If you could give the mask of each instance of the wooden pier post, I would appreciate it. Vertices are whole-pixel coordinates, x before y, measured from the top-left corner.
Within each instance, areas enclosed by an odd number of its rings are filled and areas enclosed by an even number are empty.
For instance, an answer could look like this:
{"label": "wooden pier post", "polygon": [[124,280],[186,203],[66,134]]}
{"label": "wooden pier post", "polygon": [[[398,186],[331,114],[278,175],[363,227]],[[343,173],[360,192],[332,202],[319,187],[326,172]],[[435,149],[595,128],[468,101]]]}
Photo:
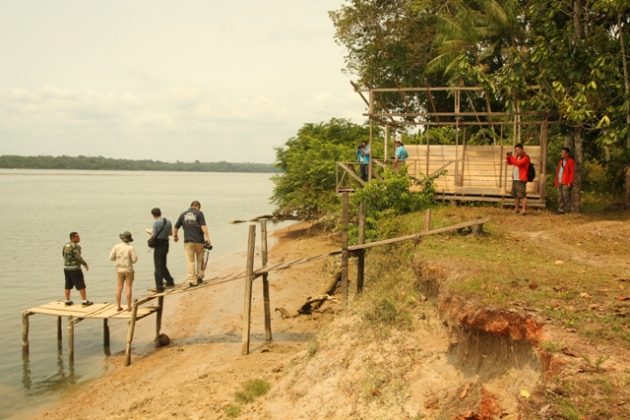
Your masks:
{"label": "wooden pier post", "polygon": [[[359,295],[362,291],[364,286],[365,260],[365,250],[358,251],[357,262],[357,292]],[[364,201],[361,201],[359,206],[358,227],[358,244],[365,244],[365,218],[366,206]]]}
{"label": "wooden pier post", "polygon": [[137,318],[138,304],[137,298],[133,303],[132,308],[131,318],[130,318],[127,336],[126,344],[125,357],[126,355],[125,362],[125,366],[129,366],[131,363],[131,354],[132,342]]}
{"label": "wooden pier post", "polygon": [[57,318],[57,340],[59,345],[61,345],[62,341],[62,318],[63,317],[59,316]]}
{"label": "wooden pier post", "polygon": [[68,353],[69,363],[72,364],[74,363],[74,327],[75,325],[73,316],[69,316],[68,319],[67,323],[68,337]]}
{"label": "wooden pier post", "polygon": [[103,319],[103,337],[104,345],[105,347],[109,347],[110,343],[110,333],[108,323],[108,319],[104,318],[106,319]]}
{"label": "wooden pier post", "polygon": [[[266,271],[262,276],[263,299],[264,303],[264,314],[265,336],[265,340],[268,342],[272,341],[271,318],[270,300],[269,279],[269,275]],[[262,267],[265,268],[268,262],[268,252],[267,229],[267,223],[264,219],[261,223],[261,251]]]}
{"label": "wooden pier post", "polygon": [[156,314],[156,338],[158,345],[159,343],[159,335],[160,337],[162,319],[164,302],[164,296],[159,296],[158,299],[158,308]]}
{"label": "wooden pier post", "polygon": [[341,238],[342,242],[341,271],[341,278],[342,296],[344,305],[347,306],[349,302],[349,289],[348,266],[349,259],[348,242],[349,216],[349,192],[345,190],[342,194],[342,227]]}
{"label": "wooden pier post", "polygon": [[425,232],[430,230],[431,228],[431,209],[427,209],[425,212],[424,219],[424,230]]}
{"label": "wooden pier post", "polygon": [[22,346],[23,354],[28,354],[29,352],[29,316],[32,314],[26,310],[22,315]]}
{"label": "wooden pier post", "polygon": [[252,283],[254,279],[253,266],[254,268],[255,245],[256,225],[252,224],[249,226],[248,247],[245,277],[244,294],[243,317],[242,340],[242,345],[241,354],[245,355],[249,354],[251,316]]}

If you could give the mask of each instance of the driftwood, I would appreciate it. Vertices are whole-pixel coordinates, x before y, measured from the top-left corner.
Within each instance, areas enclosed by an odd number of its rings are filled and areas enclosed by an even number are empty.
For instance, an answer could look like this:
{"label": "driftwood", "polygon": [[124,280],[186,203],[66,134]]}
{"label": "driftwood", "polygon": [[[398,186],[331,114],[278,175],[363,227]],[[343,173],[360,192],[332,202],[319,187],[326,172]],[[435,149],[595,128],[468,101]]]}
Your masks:
{"label": "driftwood", "polygon": [[292,313],[283,307],[278,307],[273,310],[279,313],[282,319],[286,319],[295,318],[301,315],[310,315],[326,301],[338,303],[336,299],[328,295],[324,295],[317,297],[308,297],[305,303],[295,312],[297,313]]}

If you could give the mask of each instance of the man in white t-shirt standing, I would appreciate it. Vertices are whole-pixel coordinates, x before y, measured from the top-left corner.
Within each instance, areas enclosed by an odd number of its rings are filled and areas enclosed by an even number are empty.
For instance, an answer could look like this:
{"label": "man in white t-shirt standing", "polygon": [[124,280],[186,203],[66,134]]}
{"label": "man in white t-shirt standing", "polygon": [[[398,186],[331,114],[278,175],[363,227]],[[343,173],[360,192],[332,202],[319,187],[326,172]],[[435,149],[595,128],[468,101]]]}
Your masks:
{"label": "man in white t-shirt standing", "polygon": [[137,262],[137,256],[135,250],[130,244],[133,240],[131,232],[125,231],[119,235],[122,242],[114,246],[109,255],[109,259],[115,263],[117,274],[117,283],[116,296],[117,310],[122,312],[121,301],[122,289],[126,284],[126,290],[127,310],[131,311],[132,293],[132,286],[134,279],[134,271],[133,264]]}

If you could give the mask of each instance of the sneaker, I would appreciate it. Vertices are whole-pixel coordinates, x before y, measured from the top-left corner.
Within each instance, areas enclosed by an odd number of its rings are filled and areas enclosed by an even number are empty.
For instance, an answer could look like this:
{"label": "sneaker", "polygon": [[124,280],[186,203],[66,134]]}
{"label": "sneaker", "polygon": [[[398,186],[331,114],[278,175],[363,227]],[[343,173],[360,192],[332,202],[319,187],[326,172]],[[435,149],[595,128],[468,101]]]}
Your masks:
{"label": "sneaker", "polygon": [[94,303],[88,300],[86,300],[82,302],[82,306],[89,306],[93,304]]}
{"label": "sneaker", "polygon": [[73,305],[73,301],[69,300],[66,300],[64,304],[66,306],[71,306]]}
{"label": "sneaker", "polygon": [[166,283],[165,288],[173,288],[175,287],[175,283]]}
{"label": "sneaker", "polygon": [[148,290],[151,292],[156,293],[162,293],[164,292],[164,288],[152,288]]}
{"label": "sneaker", "polygon": [[198,285],[200,283],[196,283],[190,282],[188,283],[190,287],[194,287]]}
{"label": "sneaker", "polygon": [[197,284],[201,284],[203,281],[203,277],[199,276],[198,278],[197,276]]}

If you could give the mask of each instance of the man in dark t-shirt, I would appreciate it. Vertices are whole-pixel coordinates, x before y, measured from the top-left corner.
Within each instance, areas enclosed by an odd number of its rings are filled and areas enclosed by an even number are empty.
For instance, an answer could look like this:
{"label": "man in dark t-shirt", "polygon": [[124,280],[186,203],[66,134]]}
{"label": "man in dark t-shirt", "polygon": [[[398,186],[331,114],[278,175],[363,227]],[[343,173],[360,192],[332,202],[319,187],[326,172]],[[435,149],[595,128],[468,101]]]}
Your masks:
{"label": "man in dark t-shirt", "polygon": [[204,215],[200,210],[201,207],[200,202],[195,200],[191,203],[190,208],[180,215],[173,229],[173,237],[175,242],[178,242],[178,229],[183,226],[184,236],[184,244],[187,263],[187,279],[190,285],[194,286],[202,282],[204,278],[203,260],[204,246],[211,244],[209,235]]}

